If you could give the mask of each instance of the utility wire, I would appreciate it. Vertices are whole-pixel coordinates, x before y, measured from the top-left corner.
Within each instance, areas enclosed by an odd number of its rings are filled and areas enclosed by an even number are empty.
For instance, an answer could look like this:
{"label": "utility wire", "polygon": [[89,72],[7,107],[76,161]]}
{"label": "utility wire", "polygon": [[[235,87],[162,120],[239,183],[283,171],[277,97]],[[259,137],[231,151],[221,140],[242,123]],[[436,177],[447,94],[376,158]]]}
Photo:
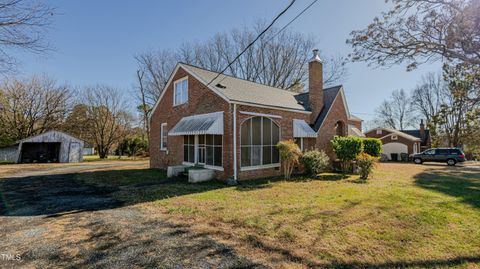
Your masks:
{"label": "utility wire", "polygon": [[239,54],[219,73],[207,84],[207,87],[216,79],[221,75],[237,60],[257,41],[264,33],[268,31],[279,18],[296,2],[296,0],[292,0],[288,6],[280,13],[276,16],[273,20],[257,37]]}
{"label": "utility wire", "polygon": [[[291,24],[307,11],[310,7],[314,5],[318,0],[314,0],[297,15],[279,30],[272,36],[266,41],[266,43],[270,42],[272,40],[288,27]],[[228,76],[224,75],[224,78],[217,83],[220,83]],[[266,66],[263,66],[262,70],[259,72],[263,72],[264,71]],[[215,78],[216,79],[218,76]]]}

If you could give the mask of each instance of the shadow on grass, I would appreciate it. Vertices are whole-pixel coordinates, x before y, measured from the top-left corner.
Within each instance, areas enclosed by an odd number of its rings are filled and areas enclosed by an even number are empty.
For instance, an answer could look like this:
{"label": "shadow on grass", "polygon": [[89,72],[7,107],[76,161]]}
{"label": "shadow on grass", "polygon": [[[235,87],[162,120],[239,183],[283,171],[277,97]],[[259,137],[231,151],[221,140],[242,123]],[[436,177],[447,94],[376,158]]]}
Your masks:
{"label": "shadow on grass", "polygon": [[214,181],[198,184],[189,184],[183,179],[167,179],[164,171],[152,169],[134,169],[130,170],[113,170],[77,173],[7,178],[0,180],[0,216],[29,216],[46,215],[46,217],[54,217],[88,211],[95,211],[116,208],[132,204],[163,199],[227,187],[224,183]]}
{"label": "shadow on grass", "polygon": [[444,169],[427,170],[414,176],[415,182],[417,185],[423,188],[443,193],[451,196],[460,198],[462,202],[470,205],[476,208],[480,208],[480,172],[463,168],[453,167],[447,167]]}

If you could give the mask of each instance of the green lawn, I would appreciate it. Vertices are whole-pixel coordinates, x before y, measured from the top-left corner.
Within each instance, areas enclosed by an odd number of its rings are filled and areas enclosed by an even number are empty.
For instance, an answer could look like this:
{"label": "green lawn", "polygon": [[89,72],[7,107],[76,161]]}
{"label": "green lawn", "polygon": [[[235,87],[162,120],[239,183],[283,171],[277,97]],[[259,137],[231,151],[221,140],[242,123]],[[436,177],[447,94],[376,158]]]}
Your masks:
{"label": "green lawn", "polygon": [[239,253],[259,260],[276,268],[329,267],[362,267],[385,268],[396,267],[429,268],[448,267],[471,268],[480,267],[480,171],[441,165],[380,164],[373,178],[364,184],[356,175],[343,180],[335,174],[325,174],[322,181],[302,178],[287,182],[282,180],[258,180],[245,182],[235,187],[228,187],[221,183],[190,184],[177,180],[167,180],[163,171],[146,169],[142,170],[114,171],[92,174],[80,175],[87,182],[119,188],[114,197],[132,204],[138,204],[160,217],[191,225],[196,229],[233,246]]}

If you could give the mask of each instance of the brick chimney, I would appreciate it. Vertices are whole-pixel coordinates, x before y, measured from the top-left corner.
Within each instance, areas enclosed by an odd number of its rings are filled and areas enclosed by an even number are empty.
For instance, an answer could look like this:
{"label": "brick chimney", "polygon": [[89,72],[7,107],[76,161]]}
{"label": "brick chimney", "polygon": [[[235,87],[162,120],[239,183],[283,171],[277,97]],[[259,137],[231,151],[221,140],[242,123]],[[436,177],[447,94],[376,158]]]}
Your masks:
{"label": "brick chimney", "polygon": [[323,80],[323,64],[318,54],[318,49],[313,49],[313,56],[309,63],[309,103],[311,112],[310,121],[312,125],[317,118],[324,105]]}
{"label": "brick chimney", "polygon": [[425,127],[423,119],[421,119],[419,133],[420,131],[420,136],[422,141],[424,141],[425,137]]}

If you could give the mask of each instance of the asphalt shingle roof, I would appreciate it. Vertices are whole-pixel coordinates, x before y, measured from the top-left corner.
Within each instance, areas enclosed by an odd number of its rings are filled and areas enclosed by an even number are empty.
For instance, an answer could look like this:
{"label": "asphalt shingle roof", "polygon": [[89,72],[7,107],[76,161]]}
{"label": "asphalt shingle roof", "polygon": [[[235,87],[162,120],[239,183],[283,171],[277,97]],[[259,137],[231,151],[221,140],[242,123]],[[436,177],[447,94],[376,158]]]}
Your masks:
{"label": "asphalt shingle roof", "polygon": [[335,86],[330,88],[324,89],[324,106],[321,111],[314,124],[313,129],[318,132],[318,131],[322,124],[328,114],[328,112],[333,104],[334,101],[336,97],[339,93],[342,87],[340,84],[339,86]]}
{"label": "asphalt shingle roof", "polygon": [[[295,97],[298,93],[293,92],[241,79],[228,76],[221,75],[210,84],[214,88],[230,100],[234,101],[278,107],[292,109],[302,111],[307,111],[307,107],[299,103]],[[182,67],[195,74],[207,83],[208,83],[218,75],[218,73],[181,63]],[[224,87],[218,87],[217,83],[221,83]]]}
{"label": "asphalt shingle roof", "polygon": [[[402,132],[409,135],[422,139],[421,135],[420,134],[420,130],[416,129],[418,130],[401,130],[401,132]],[[425,136],[421,142],[421,144],[422,146],[426,145],[429,138],[429,131],[427,128],[425,131]]]}

